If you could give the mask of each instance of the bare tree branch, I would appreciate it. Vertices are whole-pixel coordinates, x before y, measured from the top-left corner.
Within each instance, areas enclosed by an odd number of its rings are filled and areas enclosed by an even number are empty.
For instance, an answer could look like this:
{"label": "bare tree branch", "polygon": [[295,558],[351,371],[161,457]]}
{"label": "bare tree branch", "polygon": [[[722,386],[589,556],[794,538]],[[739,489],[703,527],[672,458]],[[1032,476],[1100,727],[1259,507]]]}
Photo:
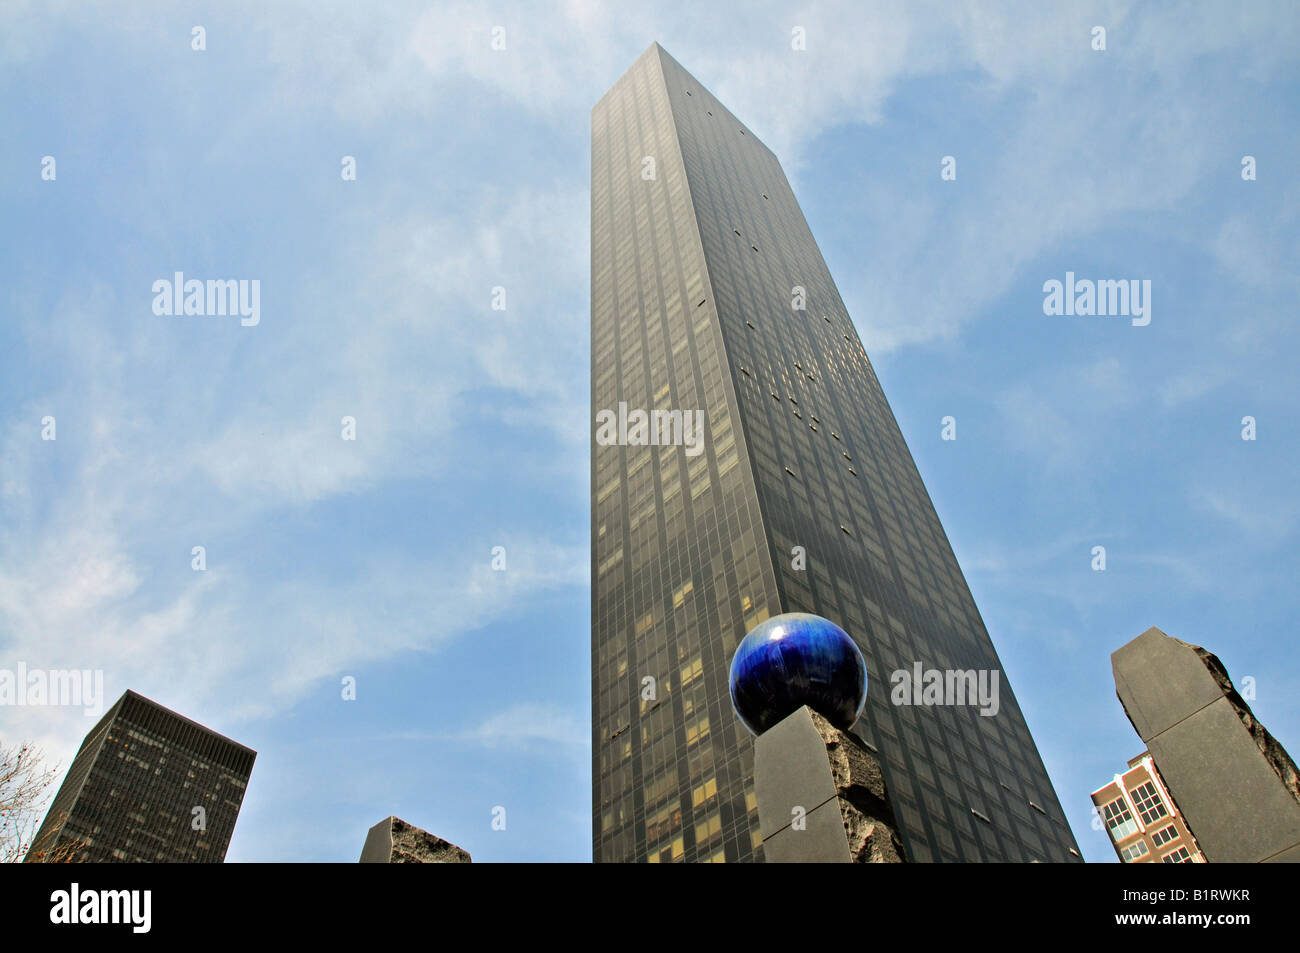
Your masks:
{"label": "bare tree branch", "polygon": [[26,859],[47,862],[68,862],[83,845],[79,842],[55,846],[61,824],[56,825],[43,836],[40,843],[35,842],[48,803],[53,793],[53,786],[59,775],[58,766],[47,766],[43,751],[29,743],[10,745],[0,742],[0,863],[19,863]]}

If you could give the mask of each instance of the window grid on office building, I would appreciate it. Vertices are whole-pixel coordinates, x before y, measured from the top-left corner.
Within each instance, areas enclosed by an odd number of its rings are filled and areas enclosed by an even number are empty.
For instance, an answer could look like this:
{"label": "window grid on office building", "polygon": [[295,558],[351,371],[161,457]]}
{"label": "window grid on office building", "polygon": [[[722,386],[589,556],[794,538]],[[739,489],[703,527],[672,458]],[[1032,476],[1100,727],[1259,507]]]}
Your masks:
{"label": "window grid on office building", "polygon": [[1122,849],[1121,854],[1123,862],[1127,863],[1131,863],[1149,853],[1149,849],[1144,841],[1139,840],[1132,845]]}
{"label": "window grid on office building", "polygon": [[76,844],[73,860],[85,862],[223,862],[257,753],[129,690],[87,735],[47,813],[36,841],[55,851]]}
{"label": "window grid on office building", "polygon": [[1165,845],[1178,837],[1178,833],[1176,827],[1172,824],[1152,834],[1152,839],[1157,847]]}
{"label": "window grid on office building", "polygon": [[1167,815],[1168,812],[1152,781],[1148,781],[1129,792],[1143,822],[1148,825]]}
{"label": "window grid on office building", "polygon": [[1106,823],[1116,843],[1137,832],[1137,826],[1122,796],[1105,805],[1102,812]]}

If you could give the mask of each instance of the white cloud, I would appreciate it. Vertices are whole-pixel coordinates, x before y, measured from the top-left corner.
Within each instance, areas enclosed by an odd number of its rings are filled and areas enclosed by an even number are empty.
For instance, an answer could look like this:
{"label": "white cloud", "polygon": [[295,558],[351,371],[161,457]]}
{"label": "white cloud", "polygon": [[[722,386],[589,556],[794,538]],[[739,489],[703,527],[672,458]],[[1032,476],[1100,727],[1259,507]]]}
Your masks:
{"label": "white cloud", "polygon": [[[458,414],[486,388],[513,395],[510,423],[542,432],[536,467],[517,453],[514,461],[538,480],[557,479],[580,499],[587,474],[553,469],[555,441],[581,458],[586,435],[585,313],[550,314],[548,280],[585,284],[585,202],[570,194],[522,190],[514,196],[488,195],[468,237],[459,219],[386,219],[381,209],[361,227],[343,295],[319,302],[336,280],[268,315],[261,326],[221,335],[148,314],[148,297],[124,302],[102,287],[82,301],[70,294],[51,315],[21,313],[41,364],[62,369],[0,429],[0,455],[5,475],[0,502],[0,653],[35,667],[103,667],[112,696],[127,688],[176,692],[158,700],[200,718],[209,708],[222,712],[221,723],[288,710],[319,682],[403,651],[434,649],[454,635],[427,623],[454,602],[463,633],[522,610],[545,592],[587,584],[589,551],[501,528],[492,537],[508,549],[510,571],[497,574],[435,534],[426,553],[413,559],[372,539],[359,549],[361,566],[340,581],[314,553],[288,553],[271,579],[252,574],[274,548],[281,515],[413,478],[439,479],[454,435],[461,454],[494,437],[461,429]],[[56,752],[73,748],[86,726],[34,708],[6,721]],[[509,311],[490,311],[490,288],[500,282],[509,288]],[[189,548],[209,544],[207,573],[191,573]],[[58,441],[40,441],[40,416],[58,414]],[[358,440],[340,440],[340,416],[357,417]],[[318,276],[286,274],[287,283],[310,288]],[[545,253],[563,235],[565,254]]]}
{"label": "white cloud", "polygon": [[1240,486],[1230,487],[1215,486],[1196,489],[1191,494],[1191,502],[1198,509],[1232,527],[1244,537],[1257,542],[1268,540],[1277,542],[1288,537],[1296,526],[1300,510],[1288,491],[1282,498],[1255,487]]}
{"label": "white cloud", "polygon": [[584,747],[590,745],[590,731],[588,722],[552,705],[520,703],[490,717],[463,735],[464,739],[489,747],[533,748],[539,743],[573,747]]}
{"label": "white cloud", "polygon": [[[1208,56],[1237,59],[1258,80],[1295,61],[1300,27],[1284,6],[1260,6],[1225,17],[1213,5],[1172,13],[1125,2],[1107,2],[1083,11],[1060,5],[988,3],[967,4],[886,2],[869,8],[847,0],[796,7],[769,2],[740,8],[571,2],[559,6],[396,3],[380,18],[361,8],[304,3],[236,5],[223,42],[266,56],[275,92],[263,109],[325,109],[358,124],[502,122],[521,111],[559,130],[583,123],[592,104],[653,40],[659,41],[765,139],[795,178],[824,132],[849,124],[870,123],[889,135],[887,103],[906,83],[948,75],[929,95],[974,96],[991,119],[986,155],[959,155],[959,179],[937,198],[899,187],[884,171],[867,171],[846,211],[883,236],[862,269],[838,277],[871,353],[952,336],[1013,285],[1027,263],[1103,228],[1183,206],[1222,160],[1206,128],[1223,128],[1242,108],[1234,92],[1205,81],[1196,64]],[[1231,218],[1203,241],[1247,280],[1258,284],[1285,272],[1292,256],[1264,254],[1268,247]],[[152,47],[162,41],[157,27],[141,20],[130,28]],[[1108,29],[1108,50],[1098,53],[1089,47],[1094,24]],[[790,33],[797,25],[807,32],[807,51],[791,50]],[[505,29],[506,50],[491,49],[492,28]],[[507,108],[501,115],[485,111],[494,98]],[[937,154],[914,159],[937,168]],[[503,149],[515,131],[501,128]],[[578,175],[568,187],[586,188]]]}
{"label": "white cloud", "polygon": [[1078,428],[1076,421],[1057,408],[1056,393],[1045,389],[1035,389],[1028,385],[1019,384],[1007,389],[997,398],[997,407],[1003,419],[1008,444],[1016,446],[1046,472],[1052,473],[1073,469],[1086,453],[1086,434]]}
{"label": "white cloud", "polygon": [[[586,584],[589,557],[585,548],[556,546],[545,541],[505,537],[510,560],[508,572],[492,572],[486,559],[469,561],[440,549],[424,562],[377,558],[353,579],[321,580],[302,572],[268,580],[254,578],[237,568],[196,573],[182,587],[142,586],[140,568],[105,538],[73,537],[29,564],[0,574],[0,622],[7,634],[3,655],[7,667],[24,661],[30,668],[104,669],[108,702],[130,687],[197,717],[210,710],[220,711],[222,724],[271,715],[291,707],[324,679],[337,679],[366,664],[409,650],[431,650],[500,619],[522,612],[543,592]],[[52,708],[18,708],[6,715],[6,730],[45,740],[48,751],[70,749],[87,728]],[[458,624],[453,631],[430,623],[456,604]],[[6,556],[25,554],[8,540]]]}

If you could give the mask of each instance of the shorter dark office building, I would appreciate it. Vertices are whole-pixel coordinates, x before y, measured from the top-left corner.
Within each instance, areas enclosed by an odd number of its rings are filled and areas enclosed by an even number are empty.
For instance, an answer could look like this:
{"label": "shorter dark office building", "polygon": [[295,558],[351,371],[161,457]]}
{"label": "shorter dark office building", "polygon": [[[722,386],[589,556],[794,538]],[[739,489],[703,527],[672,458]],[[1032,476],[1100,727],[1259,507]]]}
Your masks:
{"label": "shorter dark office building", "polygon": [[1135,729],[1145,744],[1165,789],[1178,806],[1205,859],[1211,863],[1300,862],[1300,774],[1285,748],[1264,728],[1234,686],[1223,664],[1212,653],[1152,628],[1111,654],[1117,695]]}
{"label": "shorter dark office building", "polygon": [[105,714],[83,742],[26,858],[28,862],[63,860],[94,862],[223,862],[257,753],[136,693],[128,690]]}

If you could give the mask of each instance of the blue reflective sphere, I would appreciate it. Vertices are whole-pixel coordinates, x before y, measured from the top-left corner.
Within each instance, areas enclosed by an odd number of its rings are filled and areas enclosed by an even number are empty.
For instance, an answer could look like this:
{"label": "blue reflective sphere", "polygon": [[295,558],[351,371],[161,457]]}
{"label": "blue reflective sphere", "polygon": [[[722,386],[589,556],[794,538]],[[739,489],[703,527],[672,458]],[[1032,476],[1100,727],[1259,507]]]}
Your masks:
{"label": "blue reflective sphere", "polygon": [[844,630],[829,620],[813,614],[787,613],[770,618],[757,626],[738,645],[730,667],[730,694],[736,714],[752,733],[760,734],[806,704],[841,729],[847,729],[856,721],[866,700],[867,672],[862,652]]}

